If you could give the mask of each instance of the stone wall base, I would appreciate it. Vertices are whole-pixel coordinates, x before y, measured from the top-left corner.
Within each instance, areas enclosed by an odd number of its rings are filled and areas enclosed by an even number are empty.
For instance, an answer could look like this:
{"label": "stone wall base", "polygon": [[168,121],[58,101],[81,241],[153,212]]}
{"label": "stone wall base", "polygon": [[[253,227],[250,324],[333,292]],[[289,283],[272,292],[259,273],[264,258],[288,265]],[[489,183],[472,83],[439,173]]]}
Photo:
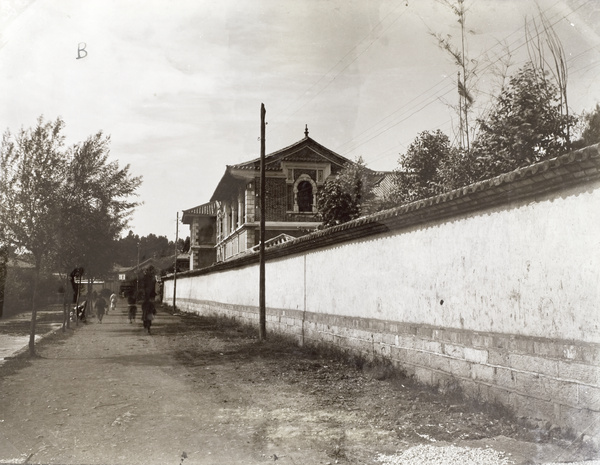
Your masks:
{"label": "stone wall base", "polygon": [[[444,328],[364,318],[347,317],[291,310],[269,308],[266,315],[267,330],[292,336],[301,344],[326,344],[371,359],[387,360],[420,382],[443,390],[459,387],[466,396],[482,402],[503,404],[519,416],[535,421],[547,421],[572,430],[576,434],[584,433],[600,439],[600,345],[577,342]],[[179,298],[178,305],[182,310],[203,315],[217,315],[232,318],[242,323],[258,326],[259,308],[215,302]]]}

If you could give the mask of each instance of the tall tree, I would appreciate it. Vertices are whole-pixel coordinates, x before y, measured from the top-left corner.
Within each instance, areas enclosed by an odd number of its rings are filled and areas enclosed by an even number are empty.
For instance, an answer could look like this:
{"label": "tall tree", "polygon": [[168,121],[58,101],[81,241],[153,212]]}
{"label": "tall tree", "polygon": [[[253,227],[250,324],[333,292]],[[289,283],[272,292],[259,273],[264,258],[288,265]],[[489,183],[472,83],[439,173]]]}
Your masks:
{"label": "tall tree", "polygon": [[473,103],[474,103],[473,80],[476,74],[477,61],[469,58],[467,47],[466,34],[468,31],[466,27],[467,11],[465,4],[465,0],[438,0],[438,2],[447,7],[453,12],[460,26],[460,31],[459,46],[454,45],[452,36],[439,33],[429,32],[436,40],[440,49],[447,53],[458,68],[457,77],[458,108],[459,124],[459,136],[460,148],[466,150],[470,150],[470,128],[469,117]]}
{"label": "tall tree", "polygon": [[119,234],[126,225],[128,217],[138,203],[131,200],[141,182],[141,178],[132,176],[129,171],[129,164],[121,169],[117,162],[109,160],[110,148],[110,138],[99,132],[82,142],[76,144],[68,151],[65,183],[62,187],[61,222],[59,240],[55,249],[58,265],[66,277],[74,267],[82,267],[88,279],[88,304],[91,291],[91,284],[94,279],[103,278],[110,272],[115,261],[116,251],[116,241]]}
{"label": "tall tree", "polygon": [[137,204],[129,199],[141,182],[140,178],[132,177],[128,167],[121,169],[116,162],[108,162],[108,140],[99,133],[65,151],[61,132],[65,123],[59,118],[54,122],[45,122],[41,116],[34,128],[20,131],[14,138],[8,130],[4,136],[0,150],[0,222],[3,226],[2,232],[9,244],[20,250],[30,252],[34,258],[35,274],[32,296],[32,315],[29,347],[31,355],[35,354],[34,342],[37,311],[36,301],[40,270],[47,264],[62,271],[65,277],[74,269],[83,266],[90,277],[101,276],[111,266],[110,247],[126,223],[128,215]]}
{"label": "tall tree", "polygon": [[110,148],[110,138],[99,132],[81,143],[74,145],[70,152],[69,174],[66,189],[73,195],[67,207],[75,209],[75,214],[67,220],[75,223],[73,225],[78,236],[82,258],[82,263],[88,274],[99,278],[105,276],[112,267],[115,255],[115,243],[119,234],[124,228],[131,213],[138,203],[132,199],[141,182],[141,178],[132,176],[129,165],[121,168],[117,162],[109,160]]}
{"label": "tall tree", "polygon": [[40,271],[55,242],[59,225],[60,195],[65,165],[62,149],[64,138],[61,133],[64,125],[63,121],[59,118],[52,122],[46,122],[40,116],[35,127],[28,129],[21,129],[14,138],[9,131],[5,132],[0,149],[0,222],[3,226],[7,239],[17,248],[31,252],[34,258],[35,268],[35,275],[32,293],[32,311],[29,347],[31,355],[35,354],[34,346],[37,310],[36,301]]}
{"label": "tall tree", "polygon": [[531,28],[526,20],[525,26],[526,42],[530,60],[543,74],[550,73],[558,90],[559,107],[562,115],[566,117],[565,137],[566,139],[566,149],[570,151],[571,145],[571,119],[569,118],[568,95],[567,89],[568,77],[568,69],[566,56],[562,42],[559,37],[554,28],[539,5],[538,10],[539,20],[532,19],[532,24]]}
{"label": "tall tree", "polygon": [[479,179],[490,177],[561,154],[567,149],[568,143],[567,127],[575,122],[574,117],[562,113],[558,88],[534,65],[529,62],[511,78],[509,83],[502,91],[488,118],[480,120],[480,131],[474,149],[479,160],[478,175]]}

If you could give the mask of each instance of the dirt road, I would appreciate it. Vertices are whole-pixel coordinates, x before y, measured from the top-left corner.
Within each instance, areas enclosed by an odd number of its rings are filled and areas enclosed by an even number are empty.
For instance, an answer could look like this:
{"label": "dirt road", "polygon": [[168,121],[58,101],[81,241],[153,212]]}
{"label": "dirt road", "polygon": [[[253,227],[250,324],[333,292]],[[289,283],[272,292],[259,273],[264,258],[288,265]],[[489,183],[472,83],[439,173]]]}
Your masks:
{"label": "dirt road", "polygon": [[264,343],[258,343],[253,331],[218,320],[170,314],[160,309],[151,336],[146,333],[139,321],[131,325],[127,319],[125,302],[120,302],[116,312],[106,315],[102,323],[91,317],[88,323],[64,334],[59,332],[38,344],[38,358],[19,357],[0,366],[0,463],[131,464],[263,464],[277,461],[282,464],[374,464],[379,454],[394,454],[419,444],[442,446],[450,444],[473,448],[494,448],[516,464],[553,462],[589,458],[591,451],[557,436],[551,442],[549,433],[541,429],[528,429],[507,418],[438,395],[392,373],[381,366],[367,369],[357,359],[352,366],[331,354],[302,349],[274,337]]}

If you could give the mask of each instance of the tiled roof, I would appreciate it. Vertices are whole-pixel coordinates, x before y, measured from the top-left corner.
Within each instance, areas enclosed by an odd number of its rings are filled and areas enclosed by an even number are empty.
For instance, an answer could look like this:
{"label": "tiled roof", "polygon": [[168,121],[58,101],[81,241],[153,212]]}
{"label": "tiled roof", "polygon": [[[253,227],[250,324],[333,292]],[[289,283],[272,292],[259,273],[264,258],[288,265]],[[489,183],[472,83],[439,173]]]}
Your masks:
{"label": "tiled roof", "polygon": [[203,204],[183,211],[183,214],[194,214],[210,216],[216,216],[218,209],[218,204],[215,202],[210,202]]}
{"label": "tiled roof", "polygon": [[382,198],[391,193],[395,185],[394,180],[395,172],[375,172],[370,175],[370,177],[373,183],[372,191],[375,193],[378,198]]}
{"label": "tiled roof", "polygon": [[[305,138],[289,146],[272,153],[265,155],[265,170],[276,171],[281,169],[281,162],[293,158],[294,162],[303,161],[309,162],[322,161],[324,157],[334,164],[342,165],[351,161],[320,144],[309,137]],[[260,157],[240,164],[227,166],[229,168],[243,170],[260,170]]]}
{"label": "tiled roof", "polygon": [[[307,136],[301,140],[289,146],[272,153],[265,156],[265,171],[282,171],[282,162],[305,162],[328,163],[340,167],[352,161],[334,152]],[[211,202],[228,198],[231,194],[237,190],[239,183],[258,176],[260,171],[260,158],[256,158],[247,162],[234,165],[228,165],[211,198]]]}
{"label": "tiled roof", "polygon": [[[122,271],[134,272],[146,268],[151,265],[155,267],[157,270],[161,270],[166,269],[173,265],[175,256],[174,254],[169,256],[163,257],[151,257],[142,261],[138,264],[127,268]],[[190,257],[188,253],[178,253],[177,258],[178,262],[179,261],[189,260]]]}
{"label": "tiled roof", "polygon": [[[268,248],[278,245],[282,244],[291,240],[292,240],[296,239],[294,238],[296,237],[283,233],[277,236],[266,241],[265,242],[265,249]],[[258,251],[260,247],[260,244],[258,244],[250,249],[253,251]]]}

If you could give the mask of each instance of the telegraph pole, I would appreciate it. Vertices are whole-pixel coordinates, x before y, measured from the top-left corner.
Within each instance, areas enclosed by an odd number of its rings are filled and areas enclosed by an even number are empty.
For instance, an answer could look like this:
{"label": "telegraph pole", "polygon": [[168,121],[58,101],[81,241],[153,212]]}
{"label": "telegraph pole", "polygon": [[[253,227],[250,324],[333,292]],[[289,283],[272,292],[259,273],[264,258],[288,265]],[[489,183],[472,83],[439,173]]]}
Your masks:
{"label": "telegraph pole", "polygon": [[174,271],[173,286],[173,311],[177,310],[176,309],[176,291],[177,269],[177,264],[178,246],[177,241],[178,243],[178,213],[177,211],[176,223],[176,227],[175,248]]}
{"label": "telegraph pole", "polygon": [[140,243],[138,240],[137,247],[137,255],[136,276],[136,292],[135,297],[136,301],[137,301],[139,293],[139,274],[140,254]]}
{"label": "telegraph pole", "polygon": [[259,257],[259,340],[266,340],[266,316],[265,293],[265,223],[266,209],[265,194],[266,190],[265,173],[265,118],[266,112],[264,104],[261,104],[261,130],[260,177],[260,234]]}

